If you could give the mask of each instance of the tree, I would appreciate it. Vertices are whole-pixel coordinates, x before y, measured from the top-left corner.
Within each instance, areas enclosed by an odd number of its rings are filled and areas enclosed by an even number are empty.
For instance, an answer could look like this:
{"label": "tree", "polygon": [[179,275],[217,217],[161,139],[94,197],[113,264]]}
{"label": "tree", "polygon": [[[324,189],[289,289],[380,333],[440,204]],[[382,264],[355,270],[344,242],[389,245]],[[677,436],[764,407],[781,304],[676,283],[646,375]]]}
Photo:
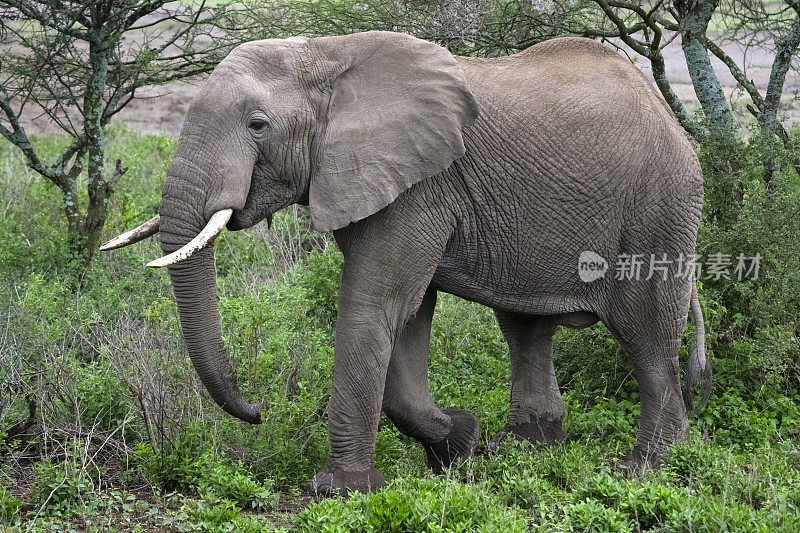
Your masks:
{"label": "tree", "polygon": [[[603,15],[601,19],[583,19],[591,22],[578,32],[589,37],[599,37],[619,46],[615,39],[650,61],[655,80],[665,98],[683,126],[696,140],[703,141],[710,135],[734,136],[736,127],[731,107],[710,61],[710,55],[717,57],[725,66],[736,81],[739,89],[750,97],[752,103],[746,107],[756,119],[763,134],[779,138],[787,152],[795,161],[795,168],[800,172],[793,146],[778,116],[780,101],[787,74],[800,46],[800,0],[769,2],[762,0],[675,0],[670,4],[661,0],[654,3],[646,3],[639,0],[593,0]],[[665,74],[662,48],[675,38],[681,38],[681,45],[695,92],[706,120],[705,126],[695,120],[685,109],[672,90]],[[745,65],[739,65],[721,46],[727,41],[735,41],[747,47],[760,46],[772,50],[773,58],[769,82],[763,94],[747,76]],[[773,150],[765,150],[763,180],[769,187],[779,159]],[[708,28],[713,19],[726,30],[712,35]]]}
{"label": "tree", "polygon": [[514,53],[544,40],[569,33],[569,26],[573,18],[579,15],[579,6],[570,2],[503,0],[271,0],[271,10],[261,10],[258,16],[270,15],[278,5],[283,6],[286,16],[278,20],[274,16],[268,23],[280,25],[283,34],[323,35],[343,34],[372,30],[399,31],[440,44],[455,54],[477,56],[496,56]]}
{"label": "tree", "polygon": [[[0,134],[21,150],[31,168],[59,189],[67,222],[70,250],[78,273],[85,272],[97,247],[106,217],[109,199],[125,170],[120,160],[110,169],[106,165],[105,129],[112,117],[133,99],[142,87],[158,85],[210,71],[232,46],[247,38],[253,30],[244,12],[227,5],[207,6],[152,0],[0,0],[0,28],[4,45],[0,53]],[[44,114],[70,136],[70,142],[55,161],[43,161],[20,120],[23,113]],[[86,197],[81,193],[79,185],[86,179]]]}
{"label": "tree", "polygon": [[723,40],[737,43],[746,51],[756,48],[763,48],[771,51],[773,57],[768,84],[763,95],[747,76],[745,68],[739,66],[723,49],[711,40],[706,40],[705,45],[710,52],[725,64],[743,92],[751,98],[751,104],[746,107],[756,119],[766,139],[763,158],[765,183],[772,187],[772,178],[778,169],[780,161],[774,141],[781,143],[790,157],[796,172],[800,175],[800,158],[780,120],[779,111],[786,78],[800,46],[800,0],[784,0],[780,2],[766,2],[762,0],[731,0],[726,9],[721,11],[721,25],[725,28]]}

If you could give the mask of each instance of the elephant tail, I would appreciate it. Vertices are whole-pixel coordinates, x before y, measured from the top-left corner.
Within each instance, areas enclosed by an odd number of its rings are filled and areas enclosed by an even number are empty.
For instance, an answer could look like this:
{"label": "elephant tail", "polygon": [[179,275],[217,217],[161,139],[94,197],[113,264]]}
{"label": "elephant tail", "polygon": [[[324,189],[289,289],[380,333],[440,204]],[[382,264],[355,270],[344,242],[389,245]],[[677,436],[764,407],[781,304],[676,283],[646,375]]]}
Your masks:
{"label": "elephant tail", "polygon": [[[696,414],[703,409],[707,402],[711,393],[712,377],[711,367],[705,352],[705,327],[696,284],[692,282],[692,290],[690,306],[691,312],[695,326],[695,340],[690,352],[685,373],[683,395],[686,408],[691,414]],[[696,405],[692,407],[692,401],[695,382],[699,376],[702,389],[701,396]]]}

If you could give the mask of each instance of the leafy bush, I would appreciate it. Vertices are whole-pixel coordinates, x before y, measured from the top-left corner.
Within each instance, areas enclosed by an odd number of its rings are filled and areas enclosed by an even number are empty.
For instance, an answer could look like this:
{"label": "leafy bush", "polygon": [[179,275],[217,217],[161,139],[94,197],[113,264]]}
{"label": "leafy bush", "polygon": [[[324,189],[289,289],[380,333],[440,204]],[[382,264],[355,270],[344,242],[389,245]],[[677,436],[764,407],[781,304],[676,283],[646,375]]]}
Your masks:
{"label": "leafy bush", "polygon": [[81,369],[82,378],[78,384],[76,392],[81,401],[81,420],[83,424],[90,427],[94,426],[101,431],[112,430],[123,426],[132,406],[127,392],[112,368],[108,359],[99,362],[93,361]]}
{"label": "leafy bush", "polygon": [[214,496],[228,500],[243,508],[260,509],[271,509],[277,506],[279,495],[271,491],[271,482],[267,480],[260,482],[254,480],[242,471],[243,467],[239,462],[238,470],[232,471],[231,466],[217,464],[199,481],[198,486],[200,493],[205,497]]}
{"label": "leafy bush", "polygon": [[100,488],[95,481],[101,479],[104,473],[89,461],[89,457],[85,456],[86,442],[76,441],[61,460],[57,462],[50,457],[35,464],[33,470],[35,480],[28,493],[28,500],[37,510],[41,510],[74,512],[96,497],[95,491]]}
{"label": "leafy bush", "polygon": [[268,479],[257,481],[250,476],[242,463],[230,463],[206,446],[184,441],[183,445],[167,450],[154,451],[149,445],[141,444],[137,449],[133,463],[141,468],[146,479],[168,491],[181,490],[195,491],[209,499],[224,499],[242,508],[251,509],[272,509],[277,506],[279,495],[272,491],[272,481]]}
{"label": "leafy bush", "polygon": [[437,531],[495,531],[520,532],[527,529],[525,519],[515,510],[503,507],[481,484],[470,485],[454,482],[444,482],[428,479],[407,479],[399,479],[377,494],[354,494],[347,500],[331,499],[312,504],[296,516],[295,525],[299,531],[347,532],[354,531],[370,532]]}
{"label": "leafy bush", "polygon": [[630,531],[632,526],[627,522],[623,513],[618,510],[607,507],[596,500],[589,499],[566,507],[566,515],[565,526],[568,531],[600,533],[620,533]]}
{"label": "leafy bush", "polygon": [[0,486],[0,524],[13,524],[19,513],[21,505],[21,501],[10,493],[6,488]]}
{"label": "leafy bush", "polygon": [[178,532],[233,533],[259,533],[271,531],[279,531],[262,517],[242,513],[241,509],[232,501],[223,499],[205,497],[200,500],[186,500],[175,514],[171,524]]}

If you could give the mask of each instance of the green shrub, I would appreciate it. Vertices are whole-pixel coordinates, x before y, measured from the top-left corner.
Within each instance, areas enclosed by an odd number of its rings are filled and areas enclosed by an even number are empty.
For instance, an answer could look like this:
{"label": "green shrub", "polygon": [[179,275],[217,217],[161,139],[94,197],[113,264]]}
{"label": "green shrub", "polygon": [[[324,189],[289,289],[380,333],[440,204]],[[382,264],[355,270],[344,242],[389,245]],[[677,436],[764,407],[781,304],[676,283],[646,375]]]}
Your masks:
{"label": "green shrub", "polygon": [[27,498],[30,504],[38,510],[57,511],[63,511],[69,513],[77,512],[96,498],[99,487],[94,481],[101,479],[104,473],[84,455],[86,450],[86,442],[76,441],[68,450],[65,456],[56,461],[51,458],[47,458],[35,464],[33,470],[35,480],[29,490]]}
{"label": "green shrub", "polygon": [[468,409],[480,419],[484,431],[491,435],[500,431],[505,423],[510,388],[509,383],[510,369],[506,345],[491,309],[442,293],[438,298],[433,320],[430,353],[430,386],[432,394],[438,405],[445,407],[451,406]]}
{"label": "green shrub", "polygon": [[337,302],[342,273],[343,261],[343,256],[335,246],[332,245],[321,251],[316,249],[309,252],[304,261],[304,267],[297,272],[296,276],[297,282],[305,291],[311,303],[309,313],[316,317],[321,327],[326,328],[332,328],[335,324],[337,313]]}
{"label": "green shrub", "polygon": [[570,531],[593,533],[621,533],[631,531],[631,526],[626,519],[625,515],[621,511],[607,507],[595,500],[588,500],[568,505],[566,509],[565,528]]}
{"label": "green shrub", "polygon": [[140,469],[146,479],[168,491],[183,490],[196,491],[205,497],[229,500],[241,508],[252,509],[272,509],[277,506],[279,495],[271,489],[273,484],[270,479],[255,480],[246,470],[242,462],[232,463],[203,443],[199,424],[188,434],[193,436],[174,447],[155,451],[149,445],[141,444],[136,449],[133,460],[133,466]]}
{"label": "green shrub", "polygon": [[441,482],[437,480],[400,478],[379,493],[365,495],[357,493],[346,500],[330,499],[311,504],[297,515],[294,526],[300,531],[346,532],[353,531],[365,532],[444,531],[492,531],[519,532],[527,530],[526,520],[516,511],[502,506],[495,497],[488,492],[486,486],[481,484],[467,485],[456,482]]}
{"label": "green shrub", "polygon": [[616,399],[614,398],[596,397],[594,405],[581,409],[577,402],[569,401],[567,405],[570,410],[565,421],[565,428],[566,434],[579,439],[594,439],[598,441],[617,441],[625,446],[632,447],[634,443],[641,408],[638,399],[638,393],[632,392],[629,398]]}
{"label": "green shrub", "polygon": [[146,481],[167,491],[173,491],[183,489],[196,490],[198,482],[213,466],[215,457],[212,451],[208,448],[197,445],[195,439],[190,437],[180,442],[174,447],[165,447],[155,450],[147,443],[138,444],[130,461],[130,468],[138,469]]}
{"label": "green shrub", "polygon": [[260,482],[253,479],[242,471],[243,467],[240,462],[235,469],[227,465],[219,464],[214,465],[210,471],[204,473],[202,478],[196,482],[199,492],[205,497],[214,496],[231,501],[242,508],[259,509],[272,509],[277,506],[279,495],[271,490],[272,481],[266,480]]}
{"label": "green shrub", "polygon": [[10,525],[14,523],[18,517],[21,506],[21,501],[10,493],[6,488],[0,486],[0,524],[6,524]]}
{"label": "green shrub", "polygon": [[180,532],[229,533],[258,533],[272,531],[278,531],[262,516],[245,514],[235,503],[229,500],[205,496],[200,500],[185,500],[169,524]]}
{"label": "green shrub", "polygon": [[123,426],[130,412],[131,404],[127,392],[112,369],[108,360],[104,360],[100,362],[93,362],[81,369],[82,378],[78,384],[77,394],[81,401],[80,409],[81,420],[84,425],[95,428],[100,431],[109,431]]}

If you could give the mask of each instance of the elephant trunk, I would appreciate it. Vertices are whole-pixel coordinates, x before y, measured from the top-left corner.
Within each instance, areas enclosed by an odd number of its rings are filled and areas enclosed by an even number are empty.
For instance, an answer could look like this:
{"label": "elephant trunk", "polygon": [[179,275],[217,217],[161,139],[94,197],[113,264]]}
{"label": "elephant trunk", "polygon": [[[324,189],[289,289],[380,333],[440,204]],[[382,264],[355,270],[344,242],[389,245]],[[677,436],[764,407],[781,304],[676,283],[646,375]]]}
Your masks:
{"label": "elephant trunk", "polygon": [[[184,341],[193,364],[202,382],[215,402],[228,413],[249,423],[260,423],[261,404],[252,404],[246,401],[240,393],[229,357],[222,341],[218,305],[213,242],[187,259],[168,266],[175,298],[177,302]],[[170,253],[184,246],[202,230],[206,222],[202,213],[202,205],[192,206],[185,195],[180,195],[176,190],[187,188],[187,182],[170,175],[165,186],[161,209],[160,232],[162,248],[165,253]]]}

